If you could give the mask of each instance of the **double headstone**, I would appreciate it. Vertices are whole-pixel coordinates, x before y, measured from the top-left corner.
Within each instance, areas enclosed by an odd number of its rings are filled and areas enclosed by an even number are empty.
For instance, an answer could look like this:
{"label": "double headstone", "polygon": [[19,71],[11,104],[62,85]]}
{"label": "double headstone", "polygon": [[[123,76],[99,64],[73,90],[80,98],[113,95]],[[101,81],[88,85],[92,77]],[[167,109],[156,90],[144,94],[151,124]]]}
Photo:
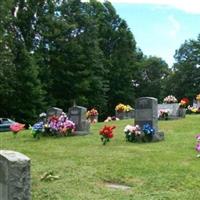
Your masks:
{"label": "double headstone", "polygon": [[171,119],[176,119],[181,117],[181,118],[185,117],[186,110],[184,108],[180,108],[180,107],[179,103],[172,103],[170,104],[158,104],[158,116],[161,109],[162,110],[168,110],[168,118]]}
{"label": "double headstone", "polygon": [[154,135],[153,136],[153,141],[158,141],[164,139],[164,133],[158,132],[158,106],[157,99],[152,97],[141,97],[136,100],[135,111],[135,125],[139,125],[142,129],[144,126],[145,125],[150,125],[155,131]]}
{"label": "double headstone", "polygon": [[0,150],[0,199],[3,200],[29,200],[31,199],[30,186],[30,159],[26,156],[18,152],[4,150]]}
{"label": "double headstone", "polygon": [[87,109],[84,107],[78,106],[74,106],[70,108],[69,107],[68,114],[69,120],[73,121],[75,124],[76,128],[76,132],[74,132],[78,135],[82,135],[90,133],[89,132],[90,125],[87,119],[86,118]]}

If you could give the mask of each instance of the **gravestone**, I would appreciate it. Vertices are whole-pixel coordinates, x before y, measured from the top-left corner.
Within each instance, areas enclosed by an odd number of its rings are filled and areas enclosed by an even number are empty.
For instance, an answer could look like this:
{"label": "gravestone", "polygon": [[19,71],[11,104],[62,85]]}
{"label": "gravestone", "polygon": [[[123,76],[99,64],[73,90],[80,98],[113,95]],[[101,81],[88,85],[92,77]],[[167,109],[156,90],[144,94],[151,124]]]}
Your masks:
{"label": "gravestone", "polygon": [[182,111],[180,108],[180,107],[179,103],[173,103],[169,104],[158,104],[158,115],[160,110],[165,110],[165,109],[169,111],[168,116],[169,119],[176,119],[180,117],[185,117],[185,114],[180,112]]}
{"label": "gravestone", "polygon": [[[152,97],[143,97],[136,99],[135,112],[135,125],[139,125],[141,128],[142,130],[144,125],[149,124],[153,129],[154,127],[155,132],[152,137],[150,141],[159,141],[164,139],[164,133],[162,132],[158,132],[158,106],[157,99]],[[141,137],[145,137],[143,138],[138,138],[139,141],[141,141],[146,137],[143,136],[145,135],[141,135]]]}
{"label": "gravestone", "polygon": [[69,120],[73,121],[75,124],[76,129],[75,133],[79,135],[81,135],[88,134],[89,132],[90,125],[87,119],[86,118],[87,108],[79,106],[74,106],[70,108],[69,107],[68,114]]}
{"label": "gravestone", "polygon": [[48,109],[47,112],[47,117],[51,117],[54,116],[58,117],[62,114],[63,110],[59,108],[53,107],[52,107]]}
{"label": "gravestone", "polygon": [[18,152],[11,151],[5,150],[0,150],[0,199],[3,200],[29,200],[31,199],[30,186],[30,159],[26,156]]}
{"label": "gravestone", "polygon": [[123,119],[127,119],[134,118],[135,115],[135,111],[133,110],[126,112],[120,112],[116,111],[115,114],[115,116],[121,120]]}
{"label": "gravestone", "polygon": [[135,111],[135,124],[137,124],[141,127],[143,127],[144,124],[148,124],[154,128],[157,133],[158,127],[158,112],[157,99],[152,97],[141,97],[136,100]]}

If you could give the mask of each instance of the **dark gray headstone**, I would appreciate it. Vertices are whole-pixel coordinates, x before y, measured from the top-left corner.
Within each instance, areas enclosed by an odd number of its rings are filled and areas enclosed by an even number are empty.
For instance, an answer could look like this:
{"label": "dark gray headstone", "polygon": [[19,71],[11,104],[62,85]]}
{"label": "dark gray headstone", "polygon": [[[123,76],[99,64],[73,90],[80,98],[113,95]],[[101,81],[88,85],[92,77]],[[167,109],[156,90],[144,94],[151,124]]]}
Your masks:
{"label": "dark gray headstone", "polygon": [[73,121],[75,124],[76,128],[76,132],[80,133],[81,134],[85,134],[89,132],[90,125],[89,124],[88,120],[86,118],[87,108],[79,106],[74,106],[70,108],[69,107],[68,114],[69,120]]}
{"label": "dark gray headstone", "polygon": [[0,199],[3,200],[29,200],[31,199],[30,186],[30,159],[26,156],[18,152],[4,150],[0,150]]}
{"label": "dark gray headstone", "polygon": [[50,107],[47,111],[47,117],[56,116],[58,117],[62,114],[63,110],[59,108],[53,107],[51,109]]}
{"label": "dark gray headstone", "polygon": [[143,127],[144,124],[148,124],[152,126],[155,130],[157,133],[158,128],[158,124],[157,126],[158,120],[158,112],[157,99],[152,97],[141,97],[136,100],[135,111],[135,124],[137,124],[141,127]]}

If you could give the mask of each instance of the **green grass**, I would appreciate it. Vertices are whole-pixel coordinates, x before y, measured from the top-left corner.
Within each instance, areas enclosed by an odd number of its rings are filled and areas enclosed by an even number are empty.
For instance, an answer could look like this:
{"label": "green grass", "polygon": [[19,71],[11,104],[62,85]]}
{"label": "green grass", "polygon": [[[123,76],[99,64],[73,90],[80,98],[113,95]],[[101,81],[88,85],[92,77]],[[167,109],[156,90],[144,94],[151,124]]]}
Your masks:
{"label": "green grass", "polygon": [[[127,143],[124,138],[123,128],[127,124],[132,124],[133,120],[124,120],[107,123],[117,125],[114,138],[105,146],[102,145],[98,133],[99,129],[105,124],[98,123],[91,126],[91,135],[84,136],[57,138],[43,137],[38,141],[33,139],[30,131],[25,131],[18,134],[15,139],[11,133],[0,133],[0,145],[1,149],[7,149],[17,151],[23,153],[31,158],[32,190],[32,199],[35,200],[124,200],[158,200],[162,199],[183,200],[196,200],[200,198],[200,174],[200,159],[196,158],[196,153],[194,149],[196,142],[194,137],[200,130],[200,115],[187,115],[185,119],[166,121],[159,121],[159,130],[165,131],[165,140],[157,143],[145,143],[141,144],[131,143]],[[60,180],[48,181],[40,181],[42,174],[52,170],[55,174],[60,176]],[[110,182],[128,185],[132,189],[126,190],[113,189],[106,187],[105,182]]]}

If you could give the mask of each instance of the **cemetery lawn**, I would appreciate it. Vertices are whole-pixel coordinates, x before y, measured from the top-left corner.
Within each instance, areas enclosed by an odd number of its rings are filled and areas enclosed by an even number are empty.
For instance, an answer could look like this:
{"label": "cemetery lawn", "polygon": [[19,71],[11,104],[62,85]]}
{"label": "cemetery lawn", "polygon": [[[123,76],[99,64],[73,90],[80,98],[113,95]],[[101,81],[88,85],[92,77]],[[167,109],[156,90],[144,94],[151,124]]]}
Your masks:
{"label": "cemetery lawn", "polygon": [[[195,135],[200,132],[200,115],[187,115],[185,119],[166,121],[159,121],[159,130],[165,131],[165,140],[157,143],[147,143],[139,144],[126,142],[124,138],[123,127],[128,124],[132,124],[133,120],[124,120],[106,123],[112,125],[116,125],[115,134],[110,143],[105,146],[101,144],[100,137],[98,133],[105,123],[99,123],[91,125],[91,134],[86,136],[67,137],[59,138],[43,137],[38,141],[33,139],[30,131],[24,131],[19,133],[15,139],[11,133],[0,133],[0,149],[7,149],[21,152],[31,158],[32,192],[32,199],[35,200],[137,200],[156,200],[160,199],[185,200],[196,200],[200,198],[200,158],[196,158],[195,143],[196,145]],[[47,181],[41,181],[41,176],[46,172],[53,171],[54,175],[59,176],[59,180]],[[115,189],[107,187],[108,183],[120,184],[131,187],[127,190],[119,189]]]}

